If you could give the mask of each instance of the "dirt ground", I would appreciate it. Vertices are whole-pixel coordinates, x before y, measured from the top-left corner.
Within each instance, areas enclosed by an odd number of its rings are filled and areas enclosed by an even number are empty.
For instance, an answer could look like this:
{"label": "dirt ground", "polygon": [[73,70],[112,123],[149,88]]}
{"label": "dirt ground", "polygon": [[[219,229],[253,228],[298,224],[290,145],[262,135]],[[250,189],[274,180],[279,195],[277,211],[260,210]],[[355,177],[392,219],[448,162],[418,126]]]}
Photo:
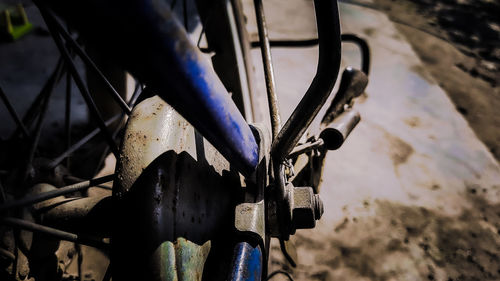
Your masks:
{"label": "dirt ground", "polygon": [[[271,271],[282,269],[291,274],[295,280],[440,280],[447,281],[470,280],[500,280],[500,182],[493,180],[493,185],[481,180],[492,175],[489,170],[478,170],[476,175],[468,180],[453,168],[473,164],[449,160],[433,164],[432,157],[410,141],[398,137],[396,131],[385,131],[375,138],[374,121],[364,117],[361,126],[373,127],[356,142],[357,149],[351,149],[351,157],[333,156],[337,164],[325,168],[345,169],[341,172],[329,171],[332,175],[326,175],[321,196],[326,202],[326,212],[331,212],[331,216],[320,223],[316,229],[299,231],[294,238],[298,256],[298,267],[292,268],[279,253],[279,244],[272,246]],[[366,1],[343,1],[344,2],[386,13],[420,59],[411,70],[431,84],[436,84],[448,94],[456,109],[465,119],[474,132],[496,158],[500,160],[500,123],[499,56],[499,34],[497,14],[499,3],[492,1],[430,1],[384,0]],[[385,148],[376,143],[369,147],[374,151],[387,150],[398,183],[391,187],[391,178],[379,171],[387,168],[382,158],[365,166],[363,161],[355,162],[353,151],[367,152],[362,147],[368,135],[385,143]],[[432,127],[419,119],[425,112],[418,112],[414,117],[403,121],[412,129]],[[363,29],[361,35],[373,44],[382,31],[375,27]],[[385,183],[370,190],[354,185],[343,188],[346,184],[374,180],[373,185]],[[436,151],[445,150],[444,141],[429,137],[426,143],[434,142]],[[364,175],[349,170],[360,164],[369,171]],[[454,170],[448,174],[433,174],[432,169]],[[271,280],[289,280],[283,275],[278,275]],[[374,93],[367,91],[368,100],[377,98]],[[361,12],[351,17],[358,19],[366,16]],[[361,180],[352,180],[356,176],[365,177]],[[340,203],[339,212],[332,211]],[[400,192],[409,197],[393,195]],[[464,28],[464,22],[474,27]],[[442,120],[432,120],[443,126]],[[383,166],[378,171],[372,166]],[[420,186],[419,182],[426,182],[425,186]],[[416,132],[410,136],[418,138]]]}
{"label": "dirt ground", "polygon": [[457,109],[467,120],[480,139],[485,143],[497,160],[500,160],[500,117],[498,110],[500,106],[500,16],[500,2],[484,0],[440,0],[436,1],[422,0],[376,0],[374,8],[384,11],[404,35],[433,77],[446,92],[455,104]]}
{"label": "dirt ground", "polygon": [[281,267],[293,273],[295,280],[444,280],[448,281],[483,280],[500,280],[500,204],[491,205],[484,198],[483,191],[471,189],[468,199],[473,203],[472,207],[464,210],[455,216],[448,216],[426,208],[409,206],[388,201],[377,201],[365,204],[365,208],[374,212],[374,216],[364,217],[346,216],[343,222],[331,228],[331,234],[322,236],[297,233],[296,245],[299,250],[306,249],[312,256],[300,255],[298,268],[292,269],[284,260],[274,261],[273,267]]}

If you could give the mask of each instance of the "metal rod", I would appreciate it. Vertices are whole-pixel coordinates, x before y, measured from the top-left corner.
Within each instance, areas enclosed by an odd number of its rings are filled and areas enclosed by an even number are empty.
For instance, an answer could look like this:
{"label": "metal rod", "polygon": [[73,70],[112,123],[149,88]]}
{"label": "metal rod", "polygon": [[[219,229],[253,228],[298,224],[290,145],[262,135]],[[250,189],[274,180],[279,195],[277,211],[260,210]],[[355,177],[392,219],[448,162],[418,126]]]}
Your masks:
{"label": "metal rod", "polygon": [[[52,161],[48,166],[49,170],[54,168],[58,165],[67,157],[77,150],[82,146],[89,141],[98,134],[101,130],[100,128],[97,128],[85,136],[76,143],[74,144],[64,152]],[[123,115],[121,114],[117,114],[105,122],[105,125],[108,126],[112,123],[119,119]]]}
{"label": "metal rod", "polygon": [[11,115],[17,125],[21,130],[26,137],[29,137],[29,133],[28,131],[19,117],[19,116],[12,105],[1,87],[0,88],[0,97],[3,101],[7,109]]}
{"label": "metal rod", "polygon": [[371,59],[369,47],[367,41],[361,38],[354,34],[342,34],[341,39],[345,42],[351,42],[355,44],[359,47],[361,51],[362,63],[362,71],[367,75],[369,74]]}
{"label": "metal rod", "polygon": [[77,253],[77,267],[78,281],[82,281],[82,263],[83,261],[82,250],[79,244],[75,244],[75,248]]}
{"label": "metal rod", "polygon": [[82,59],[97,75],[105,85],[112,97],[118,104],[127,115],[130,115],[131,109],[120,95],[104,75],[95,64],[93,61],[86,53],[57,20],[50,10],[45,10],[46,14],[50,19],[54,26],[57,30],[70,45],[72,48]]}
{"label": "metal rod", "polygon": [[280,129],[280,120],[278,104],[276,92],[275,80],[273,70],[271,54],[269,40],[267,32],[266,22],[265,17],[263,6],[261,0],[254,0],[254,4],[255,8],[259,39],[261,43],[261,51],[267,90],[268,100],[269,109],[271,118],[271,124],[273,140],[276,138]]}
{"label": "metal rod", "polygon": [[[136,85],[133,93],[128,103],[128,104],[132,109],[135,104],[138,98],[143,91],[143,89],[140,89],[141,87],[140,83],[136,82]],[[109,147],[106,147],[101,156],[100,160],[99,161],[97,166],[96,164],[96,169],[95,174],[99,171],[101,164],[104,162],[107,155],[109,151]],[[112,134],[113,138],[115,139],[122,128],[121,126],[117,126],[115,130]],[[120,120],[124,118],[124,114],[121,114]]]}
{"label": "metal rod", "polygon": [[28,157],[26,162],[25,171],[23,178],[26,178],[34,157],[40,138],[42,126],[44,121],[46,112],[47,112],[49,103],[50,97],[57,82],[57,78],[62,74],[63,70],[63,61],[60,59],[56,67],[56,70],[50,80],[46,85],[42,91],[45,92],[41,107],[41,111],[36,124],[35,131],[30,147],[28,151]]}
{"label": "metal rod", "polygon": [[334,119],[327,127],[322,130],[319,137],[324,140],[324,147],[329,150],[335,150],[341,147],[349,135],[357,125],[361,119],[359,112],[352,110],[345,111]]}
{"label": "metal rod", "polygon": [[72,242],[86,245],[106,250],[109,248],[109,243],[105,242],[104,239],[98,239],[87,237],[72,233],[64,231],[50,227],[38,224],[28,221],[20,219],[9,217],[0,218],[0,224],[7,225],[12,227],[26,230],[51,236],[58,239]]}
{"label": "metal rod", "polygon": [[314,0],[318,32],[319,44],[319,55],[317,72],[308,90],[279,133],[271,148],[271,152],[274,158],[278,163],[286,158],[307,129],[327,99],[331,92],[336,81],[339,70],[341,57],[341,39],[339,15],[337,1],[332,1]]}
{"label": "metal rod", "polygon": [[[361,66],[361,70],[368,75],[371,61],[369,46],[367,41],[358,36],[354,34],[342,34],[341,37],[342,42],[348,42],[356,44],[360,48],[361,52],[362,61]],[[316,38],[312,39],[300,40],[270,40],[270,47],[311,47],[319,45],[319,40]],[[260,41],[254,41],[250,43],[252,48],[257,48],[261,46]]]}
{"label": "metal rod", "polygon": [[[74,63],[60,37],[58,33],[54,30],[53,23],[54,22],[51,18],[47,16],[47,11],[42,5],[38,5],[41,13],[49,29],[56,44],[62,55],[69,70],[72,75],[74,80],[82,95],[90,111],[93,118],[97,123],[101,130],[101,132],[104,136],[110,148],[116,157],[120,156],[119,155],[119,151],[116,144],[113,139],[110,133],[107,129],[104,121],[97,108],[95,103],[90,95],[90,94],[78,72]],[[38,0],[36,3],[38,4]]]}
{"label": "metal rod", "polygon": [[[66,78],[66,91],[65,112],[65,125],[66,145],[66,150],[68,150],[71,146],[71,85],[71,76],[68,71]],[[69,171],[70,169],[70,157],[67,157],[66,163],[66,167]]]}
{"label": "metal rod", "polygon": [[307,143],[300,145],[296,146],[290,153],[288,157],[291,158],[292,158],[300,154],[308,152],[323,145],[324,143],[325,142],[321,139],[319,139],[316,141],[311,143]]}
{"label": "metal rod", "polygon": [[361,95],[365,90],[368,83],[368,79],[367,75],[363,72],[359,70],[349,67],[347,67],[343,72],[338,90],[333,99],[330,105],[327,109],[320,123],[322,127],[327,126],[337,118],[337,116],[344,112],[345,106],[350,104],[353,99]]}
{"label": "metal rod", "polygon": [[1,248],[0,249],[0,256],[2,256],[12,261],[16,260],[15,259],[15,258],[14,254],[13,254],[5,249]]}
{"label": "metal rod", "polygon": [[[138,98],[143,91],[142,92],[142,88],[140,92],[141,84],[136,82],[136,85],[133,93],[128,103],[128,104],[132,109],[135,104]],[[109,147],[106,147],[103,152],[98,163],[98,165],[96,165],[96,169],[95,174],[99,171],[101,164],[104,162],[109,151]],[[113,133],[112,134],[113,138],[116,139],[118,134],[122,128],[122,126],[117,126]],[[124,118],[124,114],[121,114],[120,120]]]}
{"label": "metal rod", "polygon": [[[317,46],[319,41],[316,37],[315,39],[297,40],[270,40],[269,42],[271,47],[310,47]],[[251,43],[251,47],[254,48],[258,48],[261,46],[260,41],[252,41]]]}
{"label": "metal rod", "polygon": [[[97,174],[101,168],[101,165],[105,160],[109,152],[109,147],[105,147],[104,151],[103,151],[94,171],[94,174]],[[113,133],[112,132],[113,139],[116,139],[118,134],[122,128],[121,124],[118,124],[120,125],[116,127]],[[123,113],[120,119],[123,119],[124,115]]]}
{"label": "metal rod", "polygon": [[[40,106],[41,108],[42,101],[45,96],[46,92],[45,88],[46,89],[51,81],[52,81],[53,77],[55,77],[56,81],[59,82],[62,76],[56,77],[58,71],[57,66],[53,71],[49,77],[49,78],[45,83],[41,90],[31,104],[25,114],[22,120],[28,129],[30,128],[33,121],[35,120],[36,116],[39,112]],[[15,132],[11,135],[11,138],[19,133],[20,128],[17,128]],[[61,60],[61,58],[58,59],[58,65]]]}
{"label": "metal rod", "polygon": [[[23,117],[23,123],[26,124],[26,127],[29,128],[31,127],[39,112],[44,96],[45,92],[44,90],[47,85],[50,81],[51,77],[55,75],[57,70],[57,68],[56,68],[51,75],[44,85],[41,90],[33,101]],[[19,129],[14,132],[13,136],[17,136]]]}
{"label": "metal rod", "polygon": [[10,209],[18,208],[36,203],[56,197],[68,194],[87,189],[94,186],[107,182],[112,181],[116,175],[113,174],[105,176],[70,185],[46,192],[40,193],[35,195],[27,196],[21,199],[14,201],[3,203],[0,206],[0,212]]}
{"label": "metal rod", "polygon": [[[85,181],[85,180],[74,176],[68,175],[64,176],[64,178],[65,182],[66,180],[75,183],[79,183]],[[101,188],[107,190],[112,190],[112,188],[110,187],[99,184],[92,186],[95,187]]]}
{"label": "metal rod", "polygon": [[6,200],[6,196],[4,188],[0,180],[0,203],[4,203]]}
{"label": "metal rod", "polygon": [[131,97],[128,103],[128,104],[132,109],[135,104],[138,98],[142,92],[141,85],[140,83],[136,82],[136,86],[134,90],[134,92]]}

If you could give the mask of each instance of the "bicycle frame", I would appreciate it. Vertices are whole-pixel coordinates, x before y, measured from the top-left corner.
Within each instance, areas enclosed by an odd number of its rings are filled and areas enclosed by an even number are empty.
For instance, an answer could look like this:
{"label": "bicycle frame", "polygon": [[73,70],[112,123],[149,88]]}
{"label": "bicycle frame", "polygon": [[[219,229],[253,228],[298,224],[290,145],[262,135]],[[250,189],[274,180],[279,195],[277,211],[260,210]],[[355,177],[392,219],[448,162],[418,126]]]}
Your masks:
{"label": "bicycle frame", "polygon": [[[213,70],[196,46],[191,43],[183,27],[164,2],[134,0],[82,1],[43,0],[54,10],[90,40],[99,42],[114,59],[123,63],[125,68],[160,94],[162,98],[185,118],[233,165],[251,181],[255,181],[255,172],[259,163],[259,148],[256,137]],[[290,220],[290,211],[285,203],[289,200],[285,186],[282,169],[284,160],[297,143],[325,102],[332,90],[336,80],[340,64],[340,47],[341,41],[337,2],[326,0],[315,0],[315,8],[318,25],[319,45],[320,56],[316,75],[311,86],[272,144],[271,154],[274,170],[265,172],[276,180],[276,192],[279,214],[279,230],[287,233],[279,236],[286,239],[288,235]],[[237,244],[234,253],[231,279],[236,280],[259,280],[263,271],[262,263],[266,258],[262,248],[249,240]],[[42,14],[50,12],[41,5]],[[88,15],[93,15],[89,22]]]}
{"label": "bicycle frame", "polygon": [[[139,0],[117,1],[69,1],[47,0],[51,7],[60,14],[73,26],[77,27],[88,40],[100,43],[115,60],[123,63],[125,68],[156,91],[208,139],[232,164],[236,165],[243,174],[250,175],[257,165],[258,148],[251,130],[209,63],[196,46],[191,43],[184,28],[171,12],[167,4],[162,1],[143,1]],[[85,16],[92,15],[91,21]],[[179,95],[172,93],[184,93]]]}

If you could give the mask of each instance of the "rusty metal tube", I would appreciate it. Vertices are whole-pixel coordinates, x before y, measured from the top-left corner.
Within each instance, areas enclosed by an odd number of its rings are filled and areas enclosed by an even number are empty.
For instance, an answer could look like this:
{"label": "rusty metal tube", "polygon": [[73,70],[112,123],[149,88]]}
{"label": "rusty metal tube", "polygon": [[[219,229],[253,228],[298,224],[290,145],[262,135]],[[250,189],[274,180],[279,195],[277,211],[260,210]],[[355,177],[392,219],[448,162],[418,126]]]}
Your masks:
{"label": "rusty metal tube", "polygon": [[272,147],[272,153],[275,161],[282,161],[290,153],[313,120],[327,99],[331,92],[336,81],[339,70],[341,57],[341,37],[338,7],[337,1],[325,0],[314,0],[317,23],[319,44],[319,55],[317,71],[312,83],[304,96],[296,108],[279,133]]}
{"label": "rusty metal tube", "polygon": [[329,150],[335,150],[341,147],[344,142],[351,132],[359,122],[361,118],[359,112],[354,110],[350,110],[344,112],[335,118],[334,121],[327,126],[322,130],[320,134],[320,138],[324,140],[324,146]]}

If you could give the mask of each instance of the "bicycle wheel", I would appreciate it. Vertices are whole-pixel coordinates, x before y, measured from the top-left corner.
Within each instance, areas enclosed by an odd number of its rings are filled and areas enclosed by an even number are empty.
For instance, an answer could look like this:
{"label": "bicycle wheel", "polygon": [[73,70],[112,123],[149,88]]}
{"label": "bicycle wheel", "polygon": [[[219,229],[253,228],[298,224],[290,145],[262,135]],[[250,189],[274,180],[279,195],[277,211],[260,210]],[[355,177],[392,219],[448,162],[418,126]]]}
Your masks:
{"label": "bicycle wheel", "polygon": [[[85,208],[91,210],[99,200],[111,195],[110,185],[90,190],[82,178],[92,178],[97,174],[110,151],[118,152],[119,128],[110,128],[111,123],[123,123],[128,108],[132,107],[141,89],[139,83],[135,88],[135,94],[124,102],[114,86],[99,93],[108,97],[108,90],[114,93],[124,109],[113,116],[101,118],[103,112],[96,108],[105,104],[94,101],[92,94],[97,90],[85,82],[85,64],[91,72],[95,70],[89,57],[81,56],[82,47],[75,43],[75,33],[70,35],[65,28],[54,33],[58,43],[64,40],[63,48],[69,59],[58,58],[57,49],[49,35],[48,30],[35,7],[26,8],[33,23],[39,26],[36,33],[28,35],[19,42],[2,45],[2,69],[8,68],[9,63],[19,72],[22,65],[25,77],[18,74],[12,75],[2,70],[0,90],[2,114],[5,106],[13,121],[2,122],[0,148],[0,280],[22,280],[33,277],[37,280],[70,280],[76,276],[83,276],[81,270],[75,269],[70,275],[65,269],[78,263],[83,253],[89,253],[86,247],[60,240],[67,240],[84,245],[93,245],[104,250],[109,246],[107,242],[92,243],[95,239],[77,241],[82,234],[93,232],[91,223],[77,219]],[[56,196],[43,197],[55,191],[59,192],[61,187],[76,184],[85,188],[64,195],[72,197]],[[44,83],[38,93],[22,96],[39,86],[34,87],[35,82]],[[84,98],[75,94],[79,87],[84,93]],[[100,251],[93,252],[101,258],[106,256]],[[95,225],[95,229],[101,232],[106,229]],[[26,54],[27,49],[34,51],[35,55]],[[51,31],[58,30],[57,26],[51,25]],[[87,114],[86,104],[91,108]],[[34,76],[31,71],[40,71]],[[104,233],[99,237],[110,237]],[[102,69],[97,72],[108,73]],[[115,103],[111,97],[109,103]],[[105,181],[113,180],[109,176]],[[88,116],[93,120],[88,123]],[[105,184],[101,179],[99,185]]]}

